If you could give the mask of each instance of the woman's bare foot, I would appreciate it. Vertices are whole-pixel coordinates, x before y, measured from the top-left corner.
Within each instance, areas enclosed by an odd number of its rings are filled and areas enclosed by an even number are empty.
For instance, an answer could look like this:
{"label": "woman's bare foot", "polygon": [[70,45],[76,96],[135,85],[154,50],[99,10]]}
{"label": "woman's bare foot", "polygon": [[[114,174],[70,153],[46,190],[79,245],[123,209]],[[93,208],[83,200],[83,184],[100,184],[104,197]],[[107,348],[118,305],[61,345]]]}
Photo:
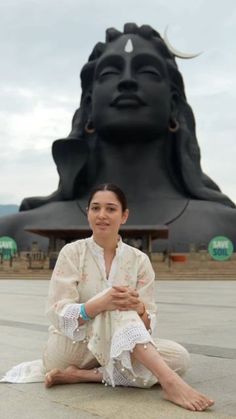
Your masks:
{"label": "woman's bare foot", "polygon": [[186,383],[183,380],[179,375],[169,367],[156,350],[156,348],[151,344],[147,344],[145,349],[143,345],[137,344],[133,351],[133,356],[156,376],[164,392],[164,398],[186,409],[193,411],[202,411],[213,405],[214,401],[208,398],[194,389]]}
{"label": "woman's bare foot", "polygon": [[57,384],[67,384],[77,383],[81,381],[80,375],[80,371],[77,367],[73,366],[70,366],[63,370],[57,369],[53,369],[45,375],[45,386],[48,388],[53,386]]}
{"label": "woman's bare foot", "polygon": [[80,369],[72,365],[63,370],[57,369],[53,369],[46,374],[45,379],[45,386],[48,388],[58,384],[73,384],[83,382],[102,382],[103,377],[101,372],[99,372],[97,368],[92,368],[94,369],[88,370]]}
{"label": "woman's bare foot", "polygon": [[170,401],[186,409],[193,411],[203,411],[214,404],[214,401],[208,398],[194,389],[182,380],[178,375],[173,372],[166,382],[162,384],[165,399]]}

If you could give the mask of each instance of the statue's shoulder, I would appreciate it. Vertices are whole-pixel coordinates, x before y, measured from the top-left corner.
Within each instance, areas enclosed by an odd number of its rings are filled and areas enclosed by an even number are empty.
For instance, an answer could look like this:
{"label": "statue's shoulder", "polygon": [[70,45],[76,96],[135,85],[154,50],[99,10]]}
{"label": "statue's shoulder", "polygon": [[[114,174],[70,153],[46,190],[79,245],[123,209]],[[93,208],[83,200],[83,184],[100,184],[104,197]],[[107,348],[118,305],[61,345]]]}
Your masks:
{"label": "statue's shoulder", "polygon": [[236,220],[236,208],[232,208],[221,203],[212,201],[202,200],[190,200],[185,212],[184,213],[194,216],[195,214],[199,216],[203,215],[205,219],[211,220],[215,222],[218,218],[222,219],[222,220],[226,219],[228,221],[232,220]]}
{"label": "statue's shoulder", "polygon": [[202,243],[208,243],[213,237],[221,235],[227,237],[236,243],[236,209],[228,207],[222,204],[216,202],[199,200],[190,200],[188,206],[182,215],[171,223],[169,229],[172,242],[177,246],[180,242],[188,247],[191,242],[197,244]]}

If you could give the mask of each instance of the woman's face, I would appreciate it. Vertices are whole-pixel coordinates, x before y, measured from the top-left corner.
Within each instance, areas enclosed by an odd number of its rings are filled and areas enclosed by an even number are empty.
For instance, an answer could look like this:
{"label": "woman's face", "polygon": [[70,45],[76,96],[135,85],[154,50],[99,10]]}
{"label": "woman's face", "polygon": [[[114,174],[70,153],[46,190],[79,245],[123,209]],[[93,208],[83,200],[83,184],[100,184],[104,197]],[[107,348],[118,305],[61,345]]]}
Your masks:
{"label": "woman's face", "polygon": [[123,132],[128,133],[136,133],[137,136],[145,134],[148,137],[162,134],[167,131],[170,117],[171,105],[171,95],[168,76],[165,61],[154,47],[152,43],[144,39],[137,35],[123,35],[118,39],[110,43],[98,61],[96,66],[95,73],[92,96],[92,117],[94,125],[98,133],[105,136],[108,134],[116,135]]}
{"label": "woman's face", "polygon": [[97,191],[93,196],[88,209],[88,221],[91,228],[95,236],[102,236],[104,237],[117,236],[119,229],[121,224],[125,223],[128,217],[128,210],[122,211],[122,206],[115,193],[108,191]]}

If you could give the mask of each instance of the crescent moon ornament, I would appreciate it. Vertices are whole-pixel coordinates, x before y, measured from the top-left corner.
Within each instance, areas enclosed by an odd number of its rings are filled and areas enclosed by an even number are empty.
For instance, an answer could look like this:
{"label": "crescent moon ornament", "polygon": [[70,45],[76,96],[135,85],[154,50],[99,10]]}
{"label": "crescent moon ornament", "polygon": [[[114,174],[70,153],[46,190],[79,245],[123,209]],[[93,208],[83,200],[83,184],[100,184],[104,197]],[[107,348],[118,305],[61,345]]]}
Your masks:
{"label": "crescent moon ornament", "polygon": [[164,33],[163,38],[167,47],[172,54],[179,58],[186,59],[191,59],[196,57],[202,54],[202,52],[201,52],[194,54],[184,53],[179,51],[172,46],[169,41],[167,36],[168,26],[165,29]]}

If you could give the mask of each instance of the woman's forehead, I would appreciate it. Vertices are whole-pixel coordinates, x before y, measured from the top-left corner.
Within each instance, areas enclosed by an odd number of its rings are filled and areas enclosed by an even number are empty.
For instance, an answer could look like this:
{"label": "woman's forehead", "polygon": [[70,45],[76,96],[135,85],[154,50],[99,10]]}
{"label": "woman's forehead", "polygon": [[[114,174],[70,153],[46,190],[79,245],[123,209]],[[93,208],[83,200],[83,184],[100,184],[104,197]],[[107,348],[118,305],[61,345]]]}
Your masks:
{"label": "woman's forehead", "polygon": [[105,190],[103,191],[98,191],[94,194],[92,198],[91,203],[101,203],[99,202],[106,203],[112,203],[116,204],[120,202],[119,201],[115,193],[111,191]]}

